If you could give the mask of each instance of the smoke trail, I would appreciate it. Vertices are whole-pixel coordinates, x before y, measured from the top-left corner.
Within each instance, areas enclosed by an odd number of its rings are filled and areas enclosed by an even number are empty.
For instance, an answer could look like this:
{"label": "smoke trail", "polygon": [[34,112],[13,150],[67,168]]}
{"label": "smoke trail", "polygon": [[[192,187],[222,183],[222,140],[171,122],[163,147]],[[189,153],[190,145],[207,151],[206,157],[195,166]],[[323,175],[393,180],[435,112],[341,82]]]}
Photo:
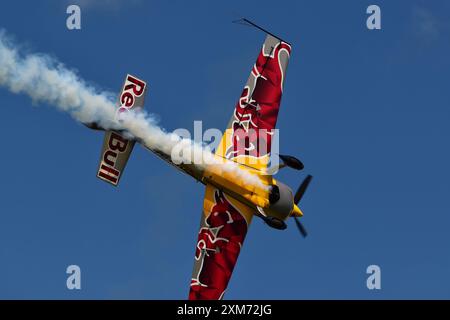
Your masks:
{"label": "smoke trail", "polygon": [[5,87],[14,93],[22,93],[28,95],[34,103],[44,102],[54,106],[63,111],[67,112],[76,120],[85,123],[96,122],[101,126],[108,129],[123,129],[139,140],[148,148],[162,152],[170,156],[173,148],[181,143],[183,147],[183,163],[194,163],[193,155],[202,153],[204,162],[222,164],[221,170],[231,172],[250,184],[256,185],[262,188],[267,188],[257,176],[239,168],[237,164],[229,162],[225,165],[214,157],[208,150],[188,139],[182,139],[173,133],[166,133],[149,114],[144,113],[129,113],[123,122],[118,123],[115,119],[116,111],[115,94],[108,92],[101,92],[81,79],[72,71],[66,68],[63,64],[44,54],[35,54],[21,55],[18,48],[7,36],[4,30],[0,30],[0,85]]}

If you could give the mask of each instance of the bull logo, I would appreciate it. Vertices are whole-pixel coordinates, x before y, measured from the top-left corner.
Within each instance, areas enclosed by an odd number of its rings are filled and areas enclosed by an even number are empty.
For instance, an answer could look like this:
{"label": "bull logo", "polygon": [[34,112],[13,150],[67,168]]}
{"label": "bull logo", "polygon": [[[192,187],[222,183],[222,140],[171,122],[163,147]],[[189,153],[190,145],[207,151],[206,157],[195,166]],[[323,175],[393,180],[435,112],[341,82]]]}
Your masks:
{"label": "bull logo", "polygon": [[203,222],[203,226],[199,232],[195,255],[197,269],[191,281],[191,291],[190,295],[197,295],[198,291],[194,287],[202,287],[211,289],[202,292],[202,298],[211,299],[217,299],[221,297],[226,287],[236,262],[247,231],[247,223],[245,219],[241,214],[226,198],[222,191],[215,189],[214,196],[215,204],[212,208],[211,213],[207,216]]}
{"label": "bull logo", "polygon": [[226,152],[225,157],[231,159],[240,156],[247,156],[259,158],[270,153],[271,147],[271,136],[273,135],[281,99],[283,82],[284,78],[283,69],[286,66],[290,48],[286,43],[279,42],[270,47],[263,46],[262,52],[258,57],[257,63],[253,67],[246,85],[236,106],[231,127],[232,133],[232,139],[229,147]]}
{"label": "bull logo", "polygon": [[266,140],[263,136],[260,140],[258,121],[261,108],[256,100],[249,98],[250,87],[246,86],[236,107],[233,115],[234,119],[232,123],[232,139],[231,144],[227,151],[225,157],[231,159],[243,155],[255,157],[263,156],[264,152],[260,152],[261,147],[264,148]]}

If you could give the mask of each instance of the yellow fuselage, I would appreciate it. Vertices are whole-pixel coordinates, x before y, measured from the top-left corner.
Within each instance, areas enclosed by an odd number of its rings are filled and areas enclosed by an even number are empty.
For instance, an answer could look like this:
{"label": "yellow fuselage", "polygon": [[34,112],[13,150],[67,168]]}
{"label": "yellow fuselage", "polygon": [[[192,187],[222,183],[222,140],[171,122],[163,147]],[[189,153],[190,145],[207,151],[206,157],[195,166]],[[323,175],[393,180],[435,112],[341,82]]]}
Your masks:
{"label": "yellow fuselage", "polygon": [[[255,214],[257,211],[257,207],[263,208],[266,212],[270,212],[270,215],[281,218],[282,216],[277,214],[277,212],[271,209],[271,204],[269,199],[271,188],[277,185],[277,180],[272,177],[272,175],[267,175],[258,170],[231,161],[223,158],[223,164],[218,164],[208,165],[204,171],[201,180],[204,184],[208,183],[222,190],[243,203],[255,209]],[[303,214],[296,204],[292,202],[292,210],[289,215],[302,216]],[[240,170],[227,170],[227,165],[238,166]],[[235,173],[242,171],[246,173],[241,175]],[[283,220],[287,217],[284,217],[280,220]],[[231,164],[226,162],[233,162]]]}

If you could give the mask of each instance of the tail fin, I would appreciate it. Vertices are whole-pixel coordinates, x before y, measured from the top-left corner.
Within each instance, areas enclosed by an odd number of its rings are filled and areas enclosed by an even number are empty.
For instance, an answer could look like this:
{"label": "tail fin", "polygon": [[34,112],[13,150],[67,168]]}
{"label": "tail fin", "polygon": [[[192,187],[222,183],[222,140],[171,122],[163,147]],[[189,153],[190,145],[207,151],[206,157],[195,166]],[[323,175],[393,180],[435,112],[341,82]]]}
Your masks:
{"label": "tail fin", "polygon": [[[115,186],[117,186],[135,144],[135,141],[127,139],[117,131],[107,130],[105,134],[101,155],[99,167],[97,173],[97,177]],[[145,95],[147,91],[147,84],[143,81],[131,75],[127,75],[126,79],[119,98],[118,109],[118,113],[132,109],[143,108],[144,106]]]}

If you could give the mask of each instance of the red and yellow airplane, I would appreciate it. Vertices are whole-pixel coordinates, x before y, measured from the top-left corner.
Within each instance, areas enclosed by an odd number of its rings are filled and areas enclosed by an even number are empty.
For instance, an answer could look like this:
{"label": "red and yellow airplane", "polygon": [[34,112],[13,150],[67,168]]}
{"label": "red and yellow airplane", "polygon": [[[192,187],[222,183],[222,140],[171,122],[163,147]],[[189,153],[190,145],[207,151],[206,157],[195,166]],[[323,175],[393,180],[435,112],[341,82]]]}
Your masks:
{"label": "red and yellow airplane", "polygon": [[[297,206],[312,178],[309,174],[294,195],[290,188],[273,177],[273,171],[268,169],[271,146],[271,139],[276,125],[287,67],[291,51],[291,45],[246,19],[240,21],[254,26],[266,33],[266,38],[220,143],[214,154],[222,163],[216,163],[204,166],[198,166],[191,164],[175,164],[168,155],[147,146],[150,150],[169,163],[200,181],[206,186],[201,223],[196,246],[193,272],[190,287],[189,299],[219,299],[223,297],[253,216],[261,218],[270,226],[277,229],[286,229],[286,218],[293,217],[302,235],[306,237],[306,231],[298,220],[304,213]],[[116,186],[117,185],[136,141],[125,138],[121,132],[106,130],[97,177]],[[147,83],[128,74],[119,99],[119,110],[143,108]],[[251,183],[236,175],[233,171],[221,170],[221,166],[231,161],[236,163],[240,168],[257,177],[258,183]],[[303,164],[293,156],[278,155],[282,161],[278,168],[287,166],[299,170],[303,169]],[[94,123],[85,124],[92,129],[103,129]]]}

